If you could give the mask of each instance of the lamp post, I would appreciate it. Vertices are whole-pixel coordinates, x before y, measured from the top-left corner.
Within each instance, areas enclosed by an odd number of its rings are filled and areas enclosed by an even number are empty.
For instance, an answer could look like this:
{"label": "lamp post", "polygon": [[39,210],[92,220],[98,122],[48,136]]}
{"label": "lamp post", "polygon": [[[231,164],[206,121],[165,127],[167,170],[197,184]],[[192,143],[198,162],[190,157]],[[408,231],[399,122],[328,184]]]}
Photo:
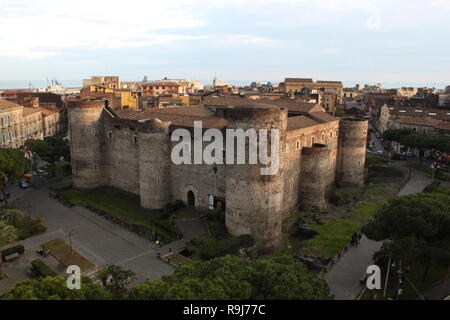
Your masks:
{"label": "lamp post", "polygon": [[71,230],[67,232],[66,231],[66,235],[69,239],[70,253],[72,254],[73,251],[72,246],[72,237],[74,234],[74,229]]}

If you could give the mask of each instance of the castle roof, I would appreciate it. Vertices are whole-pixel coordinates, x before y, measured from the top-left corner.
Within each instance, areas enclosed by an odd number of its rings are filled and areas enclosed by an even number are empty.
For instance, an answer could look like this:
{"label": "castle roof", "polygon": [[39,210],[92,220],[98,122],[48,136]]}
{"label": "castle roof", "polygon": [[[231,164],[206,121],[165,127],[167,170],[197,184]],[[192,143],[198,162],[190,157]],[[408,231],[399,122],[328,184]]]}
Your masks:
{"label": "castle roof", "polygon": [[171,125],[183,127],[193,127],[195,121],[202,121],[203,128],[222,128],[227,125],[227,121],[223,118],[216,116],[213,111],[203,106],[191,106],[187,107],[152,108],[141,111],[128,109],[129,110],[123,110],[115,111],[118,117],[125,119],[135,120],[158,119],[165,122],[171,122]]}
{"label": "castle roof", "polygon": [[339,119],[328,114],[324,112],[315,112],[307,114],[288,118],[288,131],[295,130],[308,127],[313,126],[320,124],[334,121],[338,121]]}
{"label": "castle roof", "polygon": [[232,96],[208,96],[203,99],[202,104],[208,106],[235,106],[247,104],[269,104],[275,106],[288,108],[288,112],[306,112],[319,111],[323,110],[319,105],[311,103],[307,103],[302,101],[296,101],[292,99],[286,98],[282,98],[268,101],[264,101],[252,100],[240,97]]}
{"label": "castle roof", "polygon": [[305,115],[301,115],[301,116],[292,117],[288,118],[288,125],[287,127],[288,131],[293,130],[309,127],[314,126],[320,124],[320,122],[309,117]]}

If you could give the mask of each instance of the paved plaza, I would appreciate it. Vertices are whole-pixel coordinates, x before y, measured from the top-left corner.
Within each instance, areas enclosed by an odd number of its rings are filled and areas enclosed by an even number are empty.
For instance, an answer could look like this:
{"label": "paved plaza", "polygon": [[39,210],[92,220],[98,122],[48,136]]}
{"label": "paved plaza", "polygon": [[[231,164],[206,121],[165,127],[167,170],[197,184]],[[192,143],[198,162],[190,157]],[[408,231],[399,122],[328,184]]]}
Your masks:
{"label": "paved plaza", "polygon": [[[166,245],[160,248],[147,239],[139,236],[90,211],[83,207],[75,207],[69,208],[49,196],[49,190],[46,186],[45,182],[41,180],[34,187],[23,190],[13,187],[11,191],[11,203],[34,216],[42,216],[47,229],[47,233],[18,242],[26,247],[26,252],[30,251],[34,252],[44,242],[57,238],[68,240],[67,231],[73,231],[72,242],[75,249],[97,266],[108,264],[119,264],[131,269],[136,272],[137,276],[134,284],[138,284],[149,278],[159,278],[174,272],[174,268],[156,257],[158,251],[163,255],[171,250],[175,250],[185,247],[186,241],[195,237],[208,236],[207,227],[203,220],[175,221],[181,228],[182,232],[186,232],[184,239]],[[3,264],[7,268],[14,264]],[[21,263],[27,259],[20,258]],[[23,263],[29,266],[29,262]]]}

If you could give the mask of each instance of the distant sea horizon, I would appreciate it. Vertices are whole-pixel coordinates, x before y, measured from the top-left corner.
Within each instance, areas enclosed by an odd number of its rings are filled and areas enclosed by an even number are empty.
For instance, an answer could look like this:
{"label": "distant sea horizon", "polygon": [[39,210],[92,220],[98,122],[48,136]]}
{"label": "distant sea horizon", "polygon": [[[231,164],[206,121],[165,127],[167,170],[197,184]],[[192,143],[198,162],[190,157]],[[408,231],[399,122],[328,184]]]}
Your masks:
{"label": "distant sea horizon", "polygon": [[[48,84],[46,80],[0,80],[0,90],[15,89],[30,89],[30,84],[32,89],[42,88],[46,88]],[[381,83],[382,87],[387,89],[391,88],[410,87],[426,87],[430,88],[443,89],[450,84],[450,83]],[[67,88],[82,88],[82,80],[57,80],[60,84]],[[377,83],[376,81],[372,82],[358,81],[351,82],[345,81],[343,83],[345,87],[355,87],[356,84],[365,84],[367,83],[372,85]],[[233,85],[250,85],[252,81],[247,81],[237,80],[237,81],[221,79],[223,81],[229,83]],[[209,85],[212,80],[198,80],[205,85]],[[123,81],[142,81],[138,80],[120,79]],[[273,83],[277,83],[280,81],[269,81]],[[266,83],[266,81],[261,81],[259,82]],[[255,80],[256,82],[260,81]]]}

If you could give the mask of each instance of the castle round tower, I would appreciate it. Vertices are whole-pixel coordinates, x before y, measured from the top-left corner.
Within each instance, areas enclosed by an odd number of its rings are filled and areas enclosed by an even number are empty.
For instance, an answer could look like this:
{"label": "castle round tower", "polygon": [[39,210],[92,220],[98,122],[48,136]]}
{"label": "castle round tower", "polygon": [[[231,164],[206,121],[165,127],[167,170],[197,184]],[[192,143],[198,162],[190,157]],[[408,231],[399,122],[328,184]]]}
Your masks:
{"label": "castle round tower", "polygon": [[143,120],[138,128],[139,138],[139,166],[140,196],[141,206],[150,209],[159,209],[164,207],[170,200],[169,174],[170,152],[170,143],[169,128],[170,122],[164,123],[158,119]]}
{"label": "castle round tower", "polygon": [[73,185],[77,188],[94,188],[104,185],[104,177],[102,165],[102,152],[104,135],[102,121],[102,114],[105,104],[103,100],[78,100],[76,101],[69,101],[68,105],[70,144],[73,179]]}
{"label": "castle round tower", "polygon": [[342,187],[360,186],[364,184],[364,171],[366,151],[368,128],[368,121],[363,119],[353,118],[344,118],[340,120],[339,133],[339,139],[338,156],[336,176],[338,185]]}
{"label": "castle round tower", "polygon": [[304,209],[322,209],[326,208],[325,196],[332,180],[332,176],[330,173],[330,152],[327,146],[323,144],[314,144],[313,147],[304,147],[302,150],[300,180],[300,197],[301,207]]}
{"label": "castle round tower", "polygon": [[[283,214],[283,185],[284,155],[286,140],[287,118],[287,109],[269,105],[253,104],[224,109],[224,115],[228,122],[227,131],[227,145],[229,141],[229,129],[241,129],[246,133],[255,128],[257,136],[261,129],[267,129],[268,145],[269,154],[274,141],[271,141],[272,130],[277,129],[279,134],[278,161],[278,169],[276,173],[271,175],[262,175],[261,169],[274,166],[272,157],[272,163],[267,165],[261,163],[259,157],[256,164],[249,164],[249,152],[251,144],[247,138],[245,143],[246,159],[245,164],[237,164],[237,151],[235,145],[234,164],[227,162],[226,169],[226,225],[229,232],[234,235],[242,235],[249,234],[255,239],[262,240],[266,249],[273,249],[281,245],[281,226]],[[228,147],[226,158],[230,157]]]}

